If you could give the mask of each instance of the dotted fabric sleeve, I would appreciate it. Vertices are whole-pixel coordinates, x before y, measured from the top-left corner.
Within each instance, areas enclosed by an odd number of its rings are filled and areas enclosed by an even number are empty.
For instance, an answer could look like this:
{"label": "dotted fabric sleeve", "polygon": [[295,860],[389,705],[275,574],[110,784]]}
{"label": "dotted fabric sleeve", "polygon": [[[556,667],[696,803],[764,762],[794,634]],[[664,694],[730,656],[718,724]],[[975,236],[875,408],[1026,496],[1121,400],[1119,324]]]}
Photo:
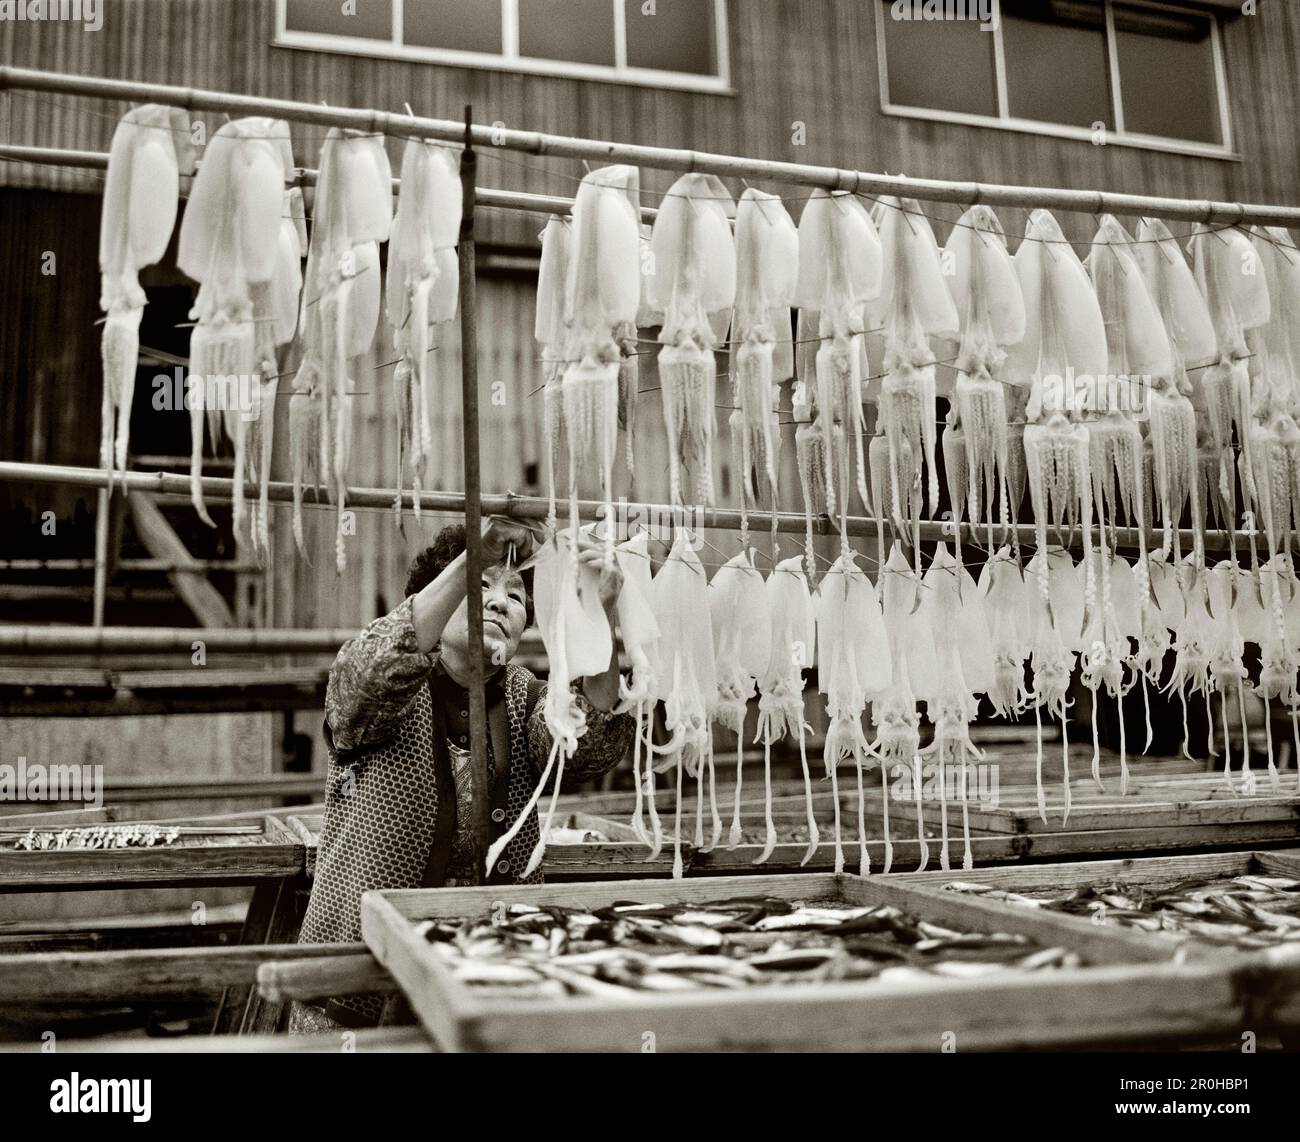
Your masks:
{"label": "dotted fabric sleeve", "polygon": [[325,705],[326,719],[338,751],[369,747],[391,738],[419,692],[424,688],[437,661],[437,652],[421,654],[413,624],[413,595],[388,614],[371,622],[357,637],[344,644],[337,655],[329,675]]}
{"label": "dotted fabric sleeve", "polygon": [[[586,727],[573,756],[564,762],[564,782],[579,782],[599,776],[614,767],[627,755],[632,743],[635,730],[635,719],[631,713],[614,713],[597,709],[579,690],[575,690],[576,699],[586,717]],[[529,719],[528,730],[531,757],[539,773],[546,763],[553,741],[544,714],[547,686],[542,686],[540,698]]]}

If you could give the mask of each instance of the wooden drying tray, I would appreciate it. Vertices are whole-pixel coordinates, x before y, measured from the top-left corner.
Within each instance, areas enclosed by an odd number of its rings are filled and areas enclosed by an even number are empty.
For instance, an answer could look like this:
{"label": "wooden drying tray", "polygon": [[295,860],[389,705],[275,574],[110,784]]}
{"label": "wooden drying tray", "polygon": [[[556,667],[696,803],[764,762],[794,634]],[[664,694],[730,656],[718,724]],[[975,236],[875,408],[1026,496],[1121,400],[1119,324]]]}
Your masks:
{"label": "wooden drying tray", "polygon": [[[893,882],[948,895],[943,886],[954,881],[985,884],[1013,893],[1052,888],[1064,890],[1115,883],[1159,889],[1192,879],[1262,875],[1300,877],[1300,850],[1244,851],[1198,855],[1166,856],[1011,867],[952,872],[932,871],[902,874]],[[1218,959],[1226,956],[1261,958],[1262,950],[1233,948],[1202,940],[1193,935],[1160,931],[1151,933],[1123,926],[1124,931],[1131,932],[1156,944],[1183,948],[1190,959]],[[1055,915],[1074,924],[1096,927],[1105,920],[1059,913],[1039,913]],[[1029,910],[1028,906],[989,900],[982,896],[974,896],[988,903]],[[1300,964],[1300,945],[1288,952]]]}
{"label": "wooden drying tray", "polygon": [[[0,892],[92,889],[196,883],[242,884],[293,876],[303,871],[304,847],[298,837],[272,815],[257,817],[258,833],[201,833],[182,836],[178,843],[145,848],[17,851],[10,847],[0,848]],[[201,829],[233,827],[197,819],[175,823]],[[130,824],[151,825],[157,822],[134,822]]]}
{"label": "wooden drying tray", "polygon": [[[587,813],[570,812],[556,817],[562,827],[595,830],[610,838],[608,842],[588,842],[573,844],[547,844],[543,863],[543,873],[548,881],[565,881],[618,878],[633,875],[651,877],[671,875],[673,859],[671,835],[666,838],[663,850],[652,860],[647,860],[647,849],[628,824]],[[314,813],[297,813],[286,817],[284,823],[304,845],[307,876],[314,876],[317,850],[324,821],[323,809]],[[689,845],[684,852],[684,861],[690,862]]]}
{"label": "wooden drying tray", "polygon": [[[1185,850],[1200,847],[1233,847],[1290,842],[1300,838],[1300,805],[1294,770],[1280,774],[1281,796],[1272,794],[1266,771],[1255,770],[1257,793],[1248,797],[1228,790],[1222,773],[1207,772],[1202,763],[1188,763],[1181,759],[1131,760],[1128,795],[1121,795],[1117,756],[1103,753],[1103,789],[1098,789],[1091,775],[1091,749],[1080,746],[1071,753],[1071,811],[1064,821],[1059,753],[1045,752],[1044,790],[1048,820],[1039,818],[1036,783],[1031,780],[999,785],[996,805],[982,806],[973,795],[967,805],[972,837],[998,837],[1011,841],[1015,856],[1027,858],[1082,857],[1095,854]],[[931,839],[941,829],[942,811],[946,808],[950,841],[962,833],[961,799],[923,796],[920,809]],[[891,822],[916,818],[916,801],[891,802]],[[845,797],[846,813],[856,819],[856,791],[850,787]],[[879,800],[868,795],[866,810],[869,818],[879,813]],[[1028,752],[1010,757],[1016,773]],[[1002,765],[1004,758],[992,754],[987,760]]]}
{"label": "wooden drying tray", "polygon": [[[1262,986],[1274,990],[1273,1018],[1290,1023],[1300,1021],[1300,973],[1271,972],[1267,980],[1225,964],[1169,964],[1172,949],[1116,928],[1061,923],[1066,918],[908,887],[893,879],[844,877],[821,874],[567,885],[369,892],[362,897],[362,936],[377,958],[396,978],[430,1035],[445,1049],[472,1051],[642,1051],[651,1032],[657,1050],[884,1050],[937,1051],[952,1033],[960,1050],[1044,1048],[1127,1042],[1192,1041],[1261,1028],[1255,997]],[[867,981],[766,987],[697,994],[647,994],[620,1003],[587,998],[518,1001],[481,997],[454,980],[414,925],[427,918],[488,917],[494,905],[519,903],[599,907],[618,901],[699,903],[755,894],[807,901],[833,899],[848,905],[890,904],[930,922],[971,931],[1022,933],[1045,946],[1064,946],[1081,954],[1089,967],[1040,974],[998,973],[974,979],[887,985]]]}

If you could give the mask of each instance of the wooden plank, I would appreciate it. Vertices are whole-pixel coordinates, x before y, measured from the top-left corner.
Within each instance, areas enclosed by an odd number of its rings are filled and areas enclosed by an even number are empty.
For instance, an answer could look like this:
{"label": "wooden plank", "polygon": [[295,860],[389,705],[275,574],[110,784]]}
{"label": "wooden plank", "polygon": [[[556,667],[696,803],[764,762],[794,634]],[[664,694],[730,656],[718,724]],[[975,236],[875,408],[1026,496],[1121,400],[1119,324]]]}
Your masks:
{"label": "wooden plank", "polygon": [[[193,560],[190,553],[163,514],[152,495],[142,492],[127,498],[137,533],[152,556],[174,562],[179,569]],[[204,572],[196,569],[168,571],[169,582],[203,627],[228,627],[234,625],[233,617],[223,597],[207,578]]]}
{"label": "wooden plank", "polygon": [[258,968],[256,975],[258,991],[263,1000],[276,1003],[298,1000],[310,1001],[333,996],[359,994],[392,994],[399,990],[391,975],[375,960],[367,949],[354,954],[263,962]]}
{"label": "wooden plank", "polygon": [[984,931],[1023,931],[1036,938],[1077,934],[1072,926],[1029,925],[1026,916],[1003,908],[966,907],[976,901],[935,900],[933,893],[911,891],[891,881],[842,878],[815,874],[532,888],[425,890],[365,894],[362,903],[363,936],[377,957],[395,976],[428,1030],[442,1046],[455,1050],[644,1050],[650,1034],[656,1050],[936,1049],[954,1031],[958,1050],[1075,1045],[1096,1041],[1194,1037],[1226,1032],[1240,1025],[1243,1002],[1238,983],[1224,967],[1143,963],[1170,951],[1113,940],[1104,928],[1089,933],[1091,953],[1128,962],[1029,977],[1007,973],[966,981],[940,980],[897,986],[852,983],[758,988],[720,994],[652,995],[618,1003],[591,1000],[533,1001],[484,1000],[454,981],[410,924],[415,918],[487,915],[497,901],[599,906],[617,900],[699,902],[741,895],[775,895],[790,899],[888,900],[916,915]]}
{"label": "wooden plank", "polygon": [[[275,1054],[360,1052],[409,1053],[428,1053],[435,1050],[428,1037],[420,1027],[385,1027],[323,1034],[272,1034],[241,1036],[183,1036],[164,1039],[107,1037],[95,1039],[60,1041],[60,1050],[76,1054],[95,1053],[123,1054],[140,1053],[202,1053]],[[0,1053],[30,1051],[30,1045],[0,1045]]]}
{"label": "wooden plank", "polygon": [[31,827],[44,828],[59,826],[77,826],[110,823],[116,821],[119,815],[116,807],[105,806],[97,808],[88,808],[72,810],[51,810],[47,812],[36,812],[13,814],[0,813],[0,829],[25,828]]}
{"label": "wooden plank", "polygon": [[[806,843],[776,845],[770,858],[760,866],[753,863],[762,851],[762,845],[740,845],[731,850],[720,847],[709,852],[695,851],[689,872],[693,876],[733,875],[745,871],[767,873],[834,870],[834,843],[823,834],[819,846],[807,863],[802,863],[808,847]],[[1013,836],[995,837],[971,837],[972,857],[978,864],[1017,859],[1026,851],[1026,838]],[[920,865],[922,846],[915,837],[893,837],[892,842],[892,872]],[[867,847],[872,870],[883,870],[885,855],[885,841],[868,836]],[[843,844],[846,870],[857,871],[859,856],[857,839]],[[928,860],[932,865],[938,861],[940,848],[937,840],[927,840]],[[962,852],[960,838],[950,838],[950,854],[959,863]]]}
{"label": "wooden plank", "polygon": [[233,884],[292,876],[302,871],[305,860],[304,845],[274,818],[261,814],[262,836],[257,838],[233,837],[187,838],[177,845],[142,848],[22,852],[9,849],[0,851],[0,892],[89,889],[109,886],[220,883]]}
{"label": "wooden plank", "polygon": [[0,1005],[27,1003],[102,1003],[211,995],[231,986],[254,984],[260,965],[286,962],[300,963],[342,958],[369,957],[363,944],[315,945],[281,945],[249,944],[225,947],[89,952],[55,952],[0,956]]}
{"label": "wooden plank", "polygon": [[879,987],[874,995],[853,984],[754,989],[753,994],[710,997],[688,995],[628,1006],[576,1000],[550,1010],[516,1004],[481,1009],[463,1022],[463,1035],[453,1049],[487,1051],[645,1050],[649,1039],[656,1051],[939,1051],[946,1047],[966,1051],[1067,1048],[1098,1042],[1200,1039],[1237,1031],[1242,1011],[1229,978],[1216,968],[1155,966],[1107,967],[1028,978],[946,981],[932,989]]}
{"label": "wooden plank", "polygon": [[1155,887],[1174,884],[1189,879],[1222,875],[1244,875],[1259,868],[1262,857],[1275,854],[1258,854],[1251,850],[1236,852],[1028,865],[965,871],[932,871],[899,874],[896,879],[906,885],[941,885],[949,881],[964,880],[1019,891],[1051,887],[1071,888],[1114,881],[1137,882]]}
{"label": "wooden plank", "polygon": [[1215,847],[1240,847],[1258,843],[1294,841],[1300,831],[1295,821],[1261,821],[1236,824],[1230,828],[1218,825],[1180,826],[1053,833],[1027,834],[1015,839],[1023,845],[1022,856],[1036,858],[1056,858],[1106,853],[1126,853],[1153,850],[1173,851]]}
{"label": "wooden plank", "polygon": [[[295,946],[301,925],[299,878],[285,878],[281,884],[267,939],[268,943]],[[285,1010],[283,1003],[263,996],[257,988],[250,989],[241,1030],[242,1034],[272,1033],[280,1029]]]}

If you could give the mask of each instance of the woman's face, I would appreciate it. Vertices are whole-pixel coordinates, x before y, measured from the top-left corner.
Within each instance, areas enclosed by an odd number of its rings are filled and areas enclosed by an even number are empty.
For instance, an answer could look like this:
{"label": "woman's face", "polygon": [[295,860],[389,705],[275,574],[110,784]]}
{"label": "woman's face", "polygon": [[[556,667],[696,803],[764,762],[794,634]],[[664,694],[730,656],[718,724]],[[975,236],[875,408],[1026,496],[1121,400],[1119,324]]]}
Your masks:
{"label": "woman's face", "polygon": [[[526,625],[527,609],[526,587],[519,573],[500,564],[485,569],[482,576],[483,616],[483,645],[484,659],[489,669],[506,665],[514,655]],[[443,632],[442,641],[467,651],[469,638],[467,599],[456,610]]]}

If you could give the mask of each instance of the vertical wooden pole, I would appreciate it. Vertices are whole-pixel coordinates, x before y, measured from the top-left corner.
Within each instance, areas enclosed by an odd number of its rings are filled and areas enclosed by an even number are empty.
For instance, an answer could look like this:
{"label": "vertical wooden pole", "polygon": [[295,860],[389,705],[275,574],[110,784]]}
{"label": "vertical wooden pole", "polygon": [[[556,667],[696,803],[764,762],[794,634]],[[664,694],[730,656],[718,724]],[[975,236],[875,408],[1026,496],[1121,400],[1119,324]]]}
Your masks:
{"label": "vertical wooden pole", "polygon": [[100,459],[101,467],[110,472],[109,481],[97,492],[96,528],[95,535],[92,624],[97,628],[104,625],[107,580],[108,548],[112,485],[114,425],[113,410],[109,395],[109,381],[106,375],[103,380],[103,389],[101,411],[101,442]]}
{"label": "vertical wooden pole", "polygon": [[465,106],[465,144],[460,166],[463,210],[458,249],[460,315],[466,547],[466,595],[470,675],[469,698],[471,749],[472,753],[471,786],[473,813],[473,843],[475,867],[483,870],[488,848],[489,809],[490,795],[487,771],[488,740],[485,695],[485,665],[481,652],[483,644],[483,607],[481,581],[483,568],[478,403],[475,252],[474,230],[476,159],[471,140],[472,107]]}

